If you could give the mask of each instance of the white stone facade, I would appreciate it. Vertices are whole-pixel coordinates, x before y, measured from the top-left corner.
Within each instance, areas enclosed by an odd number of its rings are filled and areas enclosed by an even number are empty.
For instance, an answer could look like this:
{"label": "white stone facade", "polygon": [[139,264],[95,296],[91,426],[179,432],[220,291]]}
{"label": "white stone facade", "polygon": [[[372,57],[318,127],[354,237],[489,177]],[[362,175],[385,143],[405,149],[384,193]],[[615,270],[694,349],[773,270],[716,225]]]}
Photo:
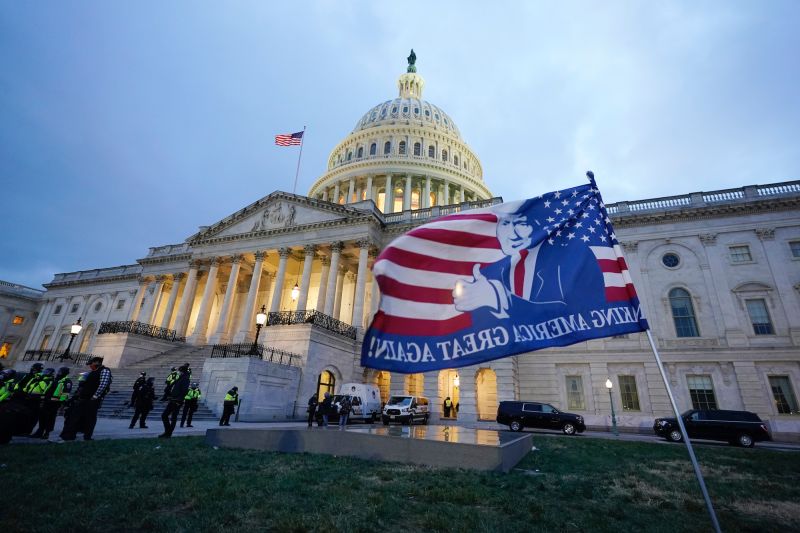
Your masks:
{"label": "white stone facade", "polygon": [[[609,426],[611,405],[605,381],[611,377],[613,401],[621,427],[647,431],[655,417],[671,413],[667,395],[645,335],[595,340],[563,348],[540,351],[470,367],[415,376],[391,375],[359,367],[359,336],[377,308],[379,293],[370,269],[377,253],[397,236],[437,216],[500,202],[484,185],[480,162],[464,143],[450,116],[421,99],[422,78],[410,72],[400,77],[400,97],[371,108],[349,136],[332,151],[327,171],[314,183],[307,197],[275,192],[188,237],[184,243],[155,247],[134,265],[56,275],[43,296],[40,314],[25,348],[64,350],[70,325],[80,316],[85,327],[73,344],[73,352],[98,352],[97,330],[103,321],[136,321],[171,330],[191,344],[248,343],[255,337],[255,315],[262,306],[271,313],[314,311],[359,331],[356,339],[309,324],[266,326],[260,339],[268,345],[300,354],[304,358],[293,399],[276,402],[274,412],[297,411],[325,378],[340,382],[362,380],[379,385],[384,398],[391,393],[415,393],[430,397],[437,419],[446,395],[459,404],[458,417],[466,420],[493,419],[499,400],[526,399],[549,402],[559,408],[584,415],[590,426]],[[607,205],[668,373],[670,384],[682,410],[702,401],[720,408],[751,410],[766,419],[777,436],[800,438],[800,417],[797,413],[800,360],[800,182],[778,184]],[[259,370],[258,383],[269,381],[272,370]],[[116,352],[130,358],[130,346],[115,346]],[[383,194],[387,188],[397,193],[390,200]],[[417,141],[422,155],[413,155]],[[229,384],[219,380],[219,392]],[[290,375],[282,383],[295,383]]]}

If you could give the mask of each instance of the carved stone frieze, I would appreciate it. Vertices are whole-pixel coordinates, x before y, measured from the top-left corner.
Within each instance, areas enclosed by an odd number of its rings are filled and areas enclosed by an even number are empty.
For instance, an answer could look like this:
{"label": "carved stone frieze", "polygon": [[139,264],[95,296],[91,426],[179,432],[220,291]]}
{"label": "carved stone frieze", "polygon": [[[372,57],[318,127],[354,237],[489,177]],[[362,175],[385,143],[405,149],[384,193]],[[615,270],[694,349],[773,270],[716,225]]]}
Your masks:
{"label": "carved stone frieze", "polygon": [[267,256],[267,252],[263,251],[256,251],[254,254],[256,262],[257,261],[263,261]]}
{"label": "carved stone frieze", "polygon": [[755,232],[759,239],[763,241],[768,240],[774,240],[775,232],[775,228],[755,228]]}
{"label": "carved stone frieze", "polygon": [[304,246],[304,252],[306,256],[313,256],[316,250],[316,245],[310,244]]}
{"label": "carved stone frieze", "polygon": [[286,202],[279,201],[264,209],[260,218],[254,224],[251,231],[261,231],[276,228],[284,228],[294,225],[295,221],[296,211],[295,206]]}
{"label": "carved stone frieze", "polygon": [[623,249],[626,253],[636,253],[638,250],[638,241],[624,241],[620,243]]}
{"label": "carved stone frieze", "polygon": [[705,246],[715,246],[717,238],[717,233],[709,233],[707,234],[701,234],[698,236],[701,242]]}

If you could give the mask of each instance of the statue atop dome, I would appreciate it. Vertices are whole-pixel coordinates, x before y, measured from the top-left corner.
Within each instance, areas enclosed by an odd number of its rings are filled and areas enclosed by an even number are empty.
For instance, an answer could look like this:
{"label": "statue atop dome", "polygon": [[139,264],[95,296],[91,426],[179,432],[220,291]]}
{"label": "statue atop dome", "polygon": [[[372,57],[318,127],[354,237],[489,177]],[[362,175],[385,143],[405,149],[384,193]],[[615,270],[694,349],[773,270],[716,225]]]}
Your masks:
{"label": "statue atop dome", "polygon": [[412,48],[410,54],[407,59],[408,63],[407,72],[410,73],[414,73],[416,72],[416,68],[415,64],[416,60],[416,55],[413,49]]}

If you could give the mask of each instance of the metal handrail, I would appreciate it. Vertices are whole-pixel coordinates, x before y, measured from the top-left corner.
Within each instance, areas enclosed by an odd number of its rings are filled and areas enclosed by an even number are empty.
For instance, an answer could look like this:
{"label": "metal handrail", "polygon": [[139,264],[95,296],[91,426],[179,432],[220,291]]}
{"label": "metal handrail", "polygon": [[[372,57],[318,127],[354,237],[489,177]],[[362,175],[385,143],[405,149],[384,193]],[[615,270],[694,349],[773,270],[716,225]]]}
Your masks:
{"label": "metal handrail", "polygon": [[294,311],[269,312],[267,319],[266,326],[304,324],[311,324],[352,339],[356,340],[356,328],[338,320],[330,316],[315,310],[300,310]]}
{"label": "metal handrail", "polygon": [[93,354],[76,352],[71,352],[67,357],[63,357],[63,352],[51,350],[27,350],[23,356],[22,361],[57,361],[61,364],[66,364],[65,361],[69,360],[75,366],[84,365],[90,358],[95,357]]}
{"label": "metal handrail", "polygon": [[186,342],[185,336],[179,336],[175,330],[164,328],[149,324],[133,321],[115,321],[113,322],[103,322],[98,330],[98,334],[116,333],[127,333],[145,336],[176,342]]}
{"label": "metal handrail", "polygon": [[262,344],[244,343],[231,343],[229,344],[216,344],[212,345],[211,358],[233,358],[246,357],[257,358],[265,361],[288,366],[301,366],[302,362],[302,357],[298,354],[272,347],[266,347]]}

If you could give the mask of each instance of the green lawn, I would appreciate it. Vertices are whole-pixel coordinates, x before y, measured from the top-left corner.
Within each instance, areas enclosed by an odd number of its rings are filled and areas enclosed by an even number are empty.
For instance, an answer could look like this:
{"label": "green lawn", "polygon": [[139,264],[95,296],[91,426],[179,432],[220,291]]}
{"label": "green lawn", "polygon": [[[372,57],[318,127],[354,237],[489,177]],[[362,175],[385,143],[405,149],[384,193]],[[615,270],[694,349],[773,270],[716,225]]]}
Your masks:
{"label": "green lawn", "polygon": [[[445,470],[313,455],[295,455],[208,448],[201,438],[99,441],[41,445],[13,445],[0,448],[0,482],[5,494],[0,512],[2,531],[129,531],[133,530],[210,531],[482,531],[560,530],[589,531],[705,531],[711,527],[684,446],[676,445],[534,435],[537,451],[530,453],[512,474],[481,473],[467,470]],[[800,453],[701,446],[696,450],[724,531],[800,531]]]}

